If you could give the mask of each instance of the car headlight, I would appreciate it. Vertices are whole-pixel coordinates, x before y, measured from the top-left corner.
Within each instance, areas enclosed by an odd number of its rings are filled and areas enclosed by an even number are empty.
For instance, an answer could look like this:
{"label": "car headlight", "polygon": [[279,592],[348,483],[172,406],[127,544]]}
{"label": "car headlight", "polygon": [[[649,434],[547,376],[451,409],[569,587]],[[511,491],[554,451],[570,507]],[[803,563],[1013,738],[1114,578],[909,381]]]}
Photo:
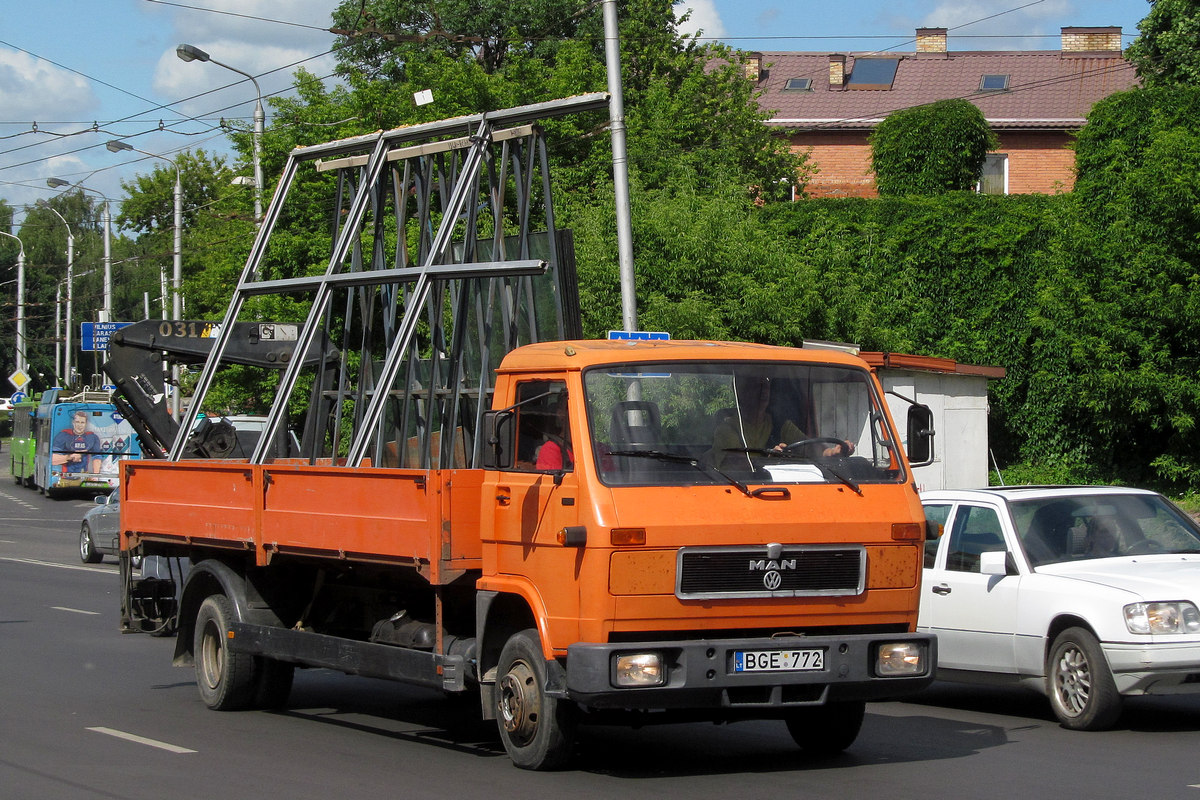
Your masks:
{"label": "car headlight", "polygon": [[1125,622],[1129,631],[1135,634],[1200,634],[1200,611],[1195,604],[1185,601],[1167,602],[1135,603],[1124,607]]}

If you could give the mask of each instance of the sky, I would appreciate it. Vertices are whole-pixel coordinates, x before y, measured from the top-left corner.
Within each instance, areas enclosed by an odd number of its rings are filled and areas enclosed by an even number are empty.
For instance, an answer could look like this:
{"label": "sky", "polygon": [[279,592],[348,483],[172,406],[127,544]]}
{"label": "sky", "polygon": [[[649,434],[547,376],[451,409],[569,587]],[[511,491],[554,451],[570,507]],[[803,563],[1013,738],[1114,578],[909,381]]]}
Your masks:
{"label": "sky", "polygon": [[[265,97],[288,92],[293,72],[300,66],[319,76],[332,75],[334,62],[329,52],[335,38],[328,30],[333,0],[0,0],[0,197],[16,208],[18,226],[25,206],[64,190],[47,187],[47,178],[60,178],[118,202],[123,194],[121,182],[149,172],[180,151],[195,148],[228,155],[228,139],[219,126],[222,118],[249,127],[257,94],[253,82],[233,69],[253,75]],[[1058,49],[1062,26],[1120,26],[1127,46],[1150,8],[1148,0],[845,0],[833,4],[809,0],[683,0],[676,8],[693,10],[683,28],[746,50],[793,50],[826,52],[911,51],[916,27],[947,27],[949,50],[1006,49]],[[193,44],[224,64],[181,61],[174,52],[179,43]],[[110,153],[104,144],[118,138],[146,153]]]}

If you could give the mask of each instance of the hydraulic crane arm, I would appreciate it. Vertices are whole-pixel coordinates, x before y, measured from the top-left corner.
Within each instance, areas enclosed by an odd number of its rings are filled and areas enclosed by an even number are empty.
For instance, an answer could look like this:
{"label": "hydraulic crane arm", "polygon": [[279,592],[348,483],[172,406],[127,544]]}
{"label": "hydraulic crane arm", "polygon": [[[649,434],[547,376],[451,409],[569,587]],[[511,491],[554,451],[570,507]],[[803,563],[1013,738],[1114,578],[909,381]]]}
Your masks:
{"label": "hydraulic crane arm", "polygon": [[[142,441],[143,458],[165,458],[179,430],[179,424],[169,412],[164,385],[164,370],[171,365],[203,363],[210,355],[220,323],[208,321],[145,320],[122,328],[111,337],[103,369],[116,387],[113,402],[125,416]],[[282,369],[294,358],[298,326],[293,324],[254,322],[236,322],[224,355],[224,363]],[[190,438],[184,457],[219,457],[226,454],[231,435],[219,426],[206,426]],[[330,364],[341,356],[326,340],[313,342],[305,358],[305,365]]]}

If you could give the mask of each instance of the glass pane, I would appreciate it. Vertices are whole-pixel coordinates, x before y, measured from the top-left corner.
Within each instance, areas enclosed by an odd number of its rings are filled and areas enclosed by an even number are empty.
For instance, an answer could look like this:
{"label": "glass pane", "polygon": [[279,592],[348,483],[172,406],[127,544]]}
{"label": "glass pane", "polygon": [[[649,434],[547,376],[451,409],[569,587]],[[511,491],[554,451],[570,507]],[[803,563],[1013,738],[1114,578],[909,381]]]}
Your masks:
{"label": "glass pane", "polygon": [[602,478],[608,484],[720,484],[733,480],[757,484],[817,483],[898,481],[904,478],[896,452],[894,433],[887,427],[878,398],[865,370],[844,367],[769,363],[672,362],[668,364],[618,364],[590,370],[584,376],[590,428]]}
{"label": "glass pane", "polygon": [[981,552],[1003,551],[1005,547],[999,516],[995,510],[989,507],[964,505],[960,507],[955,519],[951,534],[946,563],[947,570],[971,572],[980,572],[980,557]]}

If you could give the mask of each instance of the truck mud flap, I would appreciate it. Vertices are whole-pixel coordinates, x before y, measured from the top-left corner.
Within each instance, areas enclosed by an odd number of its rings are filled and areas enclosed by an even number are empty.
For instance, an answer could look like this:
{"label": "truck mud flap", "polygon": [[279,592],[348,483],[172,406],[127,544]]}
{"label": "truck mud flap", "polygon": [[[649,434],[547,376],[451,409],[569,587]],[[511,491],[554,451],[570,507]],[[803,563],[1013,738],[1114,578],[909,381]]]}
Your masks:
{"label": "truck mud flap", "polygon": [[465,691],[464,659],[460,656],[445,656],[418,650],[355,640],[315,633],[238,622],[231,625],[228,645],[232,651],[265,656],[283,661],[336,670],[348,674],[400,681],[452,692]]}

